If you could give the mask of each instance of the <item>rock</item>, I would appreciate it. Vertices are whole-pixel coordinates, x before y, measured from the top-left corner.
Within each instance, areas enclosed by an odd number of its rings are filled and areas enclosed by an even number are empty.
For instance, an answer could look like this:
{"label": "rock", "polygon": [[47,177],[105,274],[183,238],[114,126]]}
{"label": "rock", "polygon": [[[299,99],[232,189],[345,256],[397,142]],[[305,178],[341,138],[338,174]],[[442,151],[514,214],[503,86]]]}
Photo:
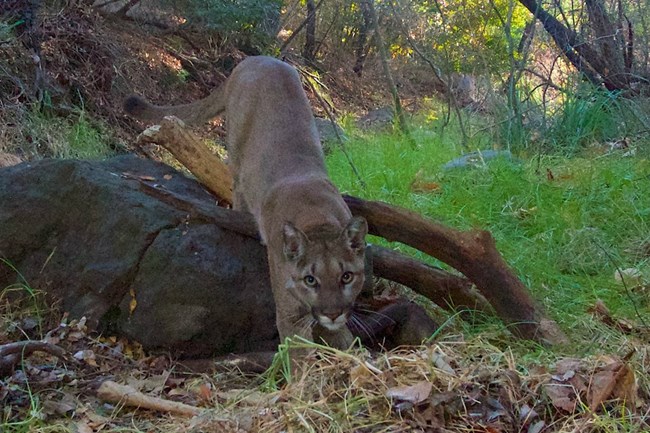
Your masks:
{"label": "rock", "polygon": [[[184,211],[144,192],[141,184],[157,185],[210,212],[215,207],[213,198],[194,181],[165,165],[131,156],[122,156],[102,162],[66,160],[44,160],[0,169],[0,256],[17,269],[32,288],[45,291],[51,302],[56,301],[74,317],[88,316],[89,324],[101,330],[107,327],[142,343],[145,348],[161,347],[190,356],[201,356],[274,349],[278,343],[273,300],[268,280],[265,250],[255,239],[218,227],[211,221],[191,217]],[[21,279],[16,273],[0,261],[0,287],[5,288]]]}
{"label": "rock", "polygon": [[329,153],[333,145],[335,146],[339,138],[345,140],[347,137],[344,130],[337,123],[333,123],[328,119],[316,117],[314,118],[324,153]]}
{"label": "rock", "polygon": [[486,150],[468,153],[461,156],[445,164],[442,168],[445,170],[460,168],[475,168],[484,167],[488,161],[498,158],[504,158],[512,161],[521,162],[513,157],[512,153],[508,150]]}
{"label": "rock", "polygon": [[371,110],[364,116],[357,120],[357,126],[361,129],[367,130],[370,129],[382,129],[388,127],[392,124],[394,117],[394,112],[392,107],[382,107],[382,108]]}

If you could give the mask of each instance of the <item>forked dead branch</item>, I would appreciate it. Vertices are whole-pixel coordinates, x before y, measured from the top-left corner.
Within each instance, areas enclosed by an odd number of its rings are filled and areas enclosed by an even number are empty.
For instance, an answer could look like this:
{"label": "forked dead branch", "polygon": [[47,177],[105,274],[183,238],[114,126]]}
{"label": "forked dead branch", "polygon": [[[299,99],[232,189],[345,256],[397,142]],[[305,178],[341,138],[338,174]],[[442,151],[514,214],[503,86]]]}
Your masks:
{"label": "forked dead branch", "polygon": [[[403,283],[444,307],[446,303],[459,307],[469,307],[484,311],[488,309],[486,299],[500,318],[508,325],[510,330],[519,337],[552,344],[567,342],[567,338],[554,321],[548,318],[540,305],[535,302],[526,288],[496,250],[495,243],[490,233],[484,230],[460,231],[436,223],[410,211],[379,202],[368,201],[346,195],[345,200],[353,214],[365,217],[368,222],[370,233],[392,241],[398,241],[415,248],[448,264],[461,272],[473,283],[483,296],[472,295],[470,284],[462,278],[431,267],[386,250],[378,250],[378,261],[373,268],[375,275]],[[215,158],[201,158],[206,152],[205,146],[174,117],[166,117],[158,128],[150,129],[139,137],[140,142],[160,144],[175,156],[211,191],[222,201],[232,203],[231,189],[232,181],[228,168]],[[247,219],[239,212],[226,210],[219,218],[228,226],[241,226],[241,221]],[[252,236],[256,235],[252,218],[248,218],[243,233]]]}

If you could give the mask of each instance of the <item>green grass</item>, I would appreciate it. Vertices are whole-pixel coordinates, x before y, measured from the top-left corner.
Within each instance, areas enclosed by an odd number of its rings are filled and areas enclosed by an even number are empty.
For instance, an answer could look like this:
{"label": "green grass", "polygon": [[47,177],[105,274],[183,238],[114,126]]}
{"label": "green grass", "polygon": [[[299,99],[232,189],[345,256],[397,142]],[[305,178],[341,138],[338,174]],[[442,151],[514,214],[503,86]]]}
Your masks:
{"label": "green grass", "polygon": [[[6,269],[16,274],[17,282],[0,290],[0,337],[10,337],[10,330],[14,330],[13,335],[15,339],[43,338],[43,319],[48,313],[42,293],[32,288],[28,282],[16,267],[9,261],[0,257],[0,270]],[[29,409],[24,420],[16,421],[9,421],[8,418],[15,415],[9,407],[0,412],[0,432],[7,433],[25,433],[35,431],[43,426],[41,411],[41,406],[38,396],[33,394],[29,382],[25,381],[24,390],[29,399]],[[27,335],[15,324],[23,316],[33,317],[38,323],[34,331],[36,335]]]}
{"label": "green grass", "polygon": [[[574,328],[587,339],[594,331],[587,309],[598,299],[602,299],[614,315],[626,317],[638,323],[637,309],[646,323],[650,323],[650,300],[643,290],[626,289],[613,278],[616,268],[638,268],[646,278],[650,277],[649,256],[642,254],[643,247],[648,248],[650,207],[650,162],[643,157],[624,157],[620,152],[609,155],[584,157],[548,156],[512,161],[504,159],[490,161],[485,168],[444,170],[440,167],[460,154],[452,133],[441,138],[420,127],[413,132],[420,149],[413,151],[403,138],[389,134],[371,138],[353,137],[345,146],[367,186],[365,191],[359,184],[341,151],[335,148],[327,160],[331,176],[340,189],[348,193],[405,207],[458,229],[480,228],[489,230],[496,240],[498,249],[535,296],[545,304],[551,314],[565,329]],[[410,186],[419,171],[419,178],[439,184],[439,191],[428,193],[414,193]]]}
{"label": "green grass", "polygon": [[26,144],[23,148],[24,153],[42,156],[58,158],[99,159],[114,155],[115,151],[110,147],[111,134],[102,126],[90,121],[83,111],[78,115],[65,118],[50,116],[34,109],[28,116],[23,132]]}

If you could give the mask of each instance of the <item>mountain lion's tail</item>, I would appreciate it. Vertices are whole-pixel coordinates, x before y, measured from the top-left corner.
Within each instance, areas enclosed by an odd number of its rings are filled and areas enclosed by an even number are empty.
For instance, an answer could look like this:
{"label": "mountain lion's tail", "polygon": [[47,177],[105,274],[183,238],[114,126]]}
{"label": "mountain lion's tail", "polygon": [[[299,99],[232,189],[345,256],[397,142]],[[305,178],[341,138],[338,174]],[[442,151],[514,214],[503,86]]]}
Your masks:
{"label": "mountain lion's tail", "polygon": [[204,123],[216,117],[225,110],[225,100],[223,87],[222,85],[205,98],[188,104],[169,106],[158,106],[150,103],[140,96],[132,95],[126,98],[123,104],[123,107],[126,113],[140,120],[155,122],[159,122],[165,116],[172,115],[177,117],[188,124],[197,124]]}

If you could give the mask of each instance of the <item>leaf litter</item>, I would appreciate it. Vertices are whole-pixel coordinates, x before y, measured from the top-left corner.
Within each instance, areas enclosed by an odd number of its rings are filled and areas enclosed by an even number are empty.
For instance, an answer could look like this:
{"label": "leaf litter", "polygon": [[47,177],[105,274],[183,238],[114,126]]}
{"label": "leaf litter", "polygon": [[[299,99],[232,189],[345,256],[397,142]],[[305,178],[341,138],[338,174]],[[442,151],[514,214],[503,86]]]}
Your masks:
{"label": "leaf litter", "polygon": [[[291,381],[278,376],[271,386],[268,375],[248,375],[234,369],[216,369],[210,374],[190,372],[166,355],[146,354],[139,345],[117,337],[97,337],[89,333],[85,320],[69,320],[65,318],[46,335],[43,341],[63,347],[71,356],[65,360],[47,353],[33,353],[16,365],[12,374],[0,378],[0,401],[7,426],[33,416],[38,426],[57,425],[69,431],[88,432],[112,431],[130,428],[150,432],[420,432],[603,432],[597,419],[605,415],[635,429],[626,431],[650,431],[648,363],[649,345],[641,345],[623,356],[601,355],[583,359],[561,358],[547,365],[517,361],[511,352],[501,350],[480,337],[439,342],[427,346],[403,348],[382,354],[354,348],[346,353],[323,347],[310,355],[294,369]],[[121,402],[107,402],[98,397],[97,390],[105,381],[112,381],[146,396],[180,403],[198,408],[201,414],[190,418],[128,406]]]}

